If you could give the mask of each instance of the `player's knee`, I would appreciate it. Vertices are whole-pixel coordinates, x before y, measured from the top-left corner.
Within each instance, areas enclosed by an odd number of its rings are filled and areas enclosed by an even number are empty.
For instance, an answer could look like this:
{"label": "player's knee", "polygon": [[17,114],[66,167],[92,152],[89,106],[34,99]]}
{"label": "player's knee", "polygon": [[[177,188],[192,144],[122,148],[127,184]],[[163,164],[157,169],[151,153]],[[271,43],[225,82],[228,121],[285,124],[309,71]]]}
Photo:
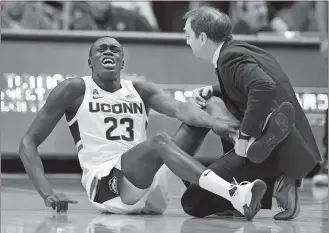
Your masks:
{"label": "player's knee", "polygon": [[229,112],[224,103],[223,100],[217,97],[211,97],[206,103],[206,109],[207,113],[215,117],[219,117],[225,120],[235,122],[238,120],[232,115],[233,114]]}
{"label": "player's knee", "polygon": [[159,144],[163,144],[167,143],[170,139],[169,135],[167,133],[163,132],[160,132],[158,133],[154,136],[153,136],[151,140],[153,142],[151,143]]}
{"label": "player's knee", "polygon": [[207,100],[206,102],[206,106],[207,108],[205,109],[218,108],[226,108],[225,104],[224,104],[223,100],[218,97],[213,96]]}

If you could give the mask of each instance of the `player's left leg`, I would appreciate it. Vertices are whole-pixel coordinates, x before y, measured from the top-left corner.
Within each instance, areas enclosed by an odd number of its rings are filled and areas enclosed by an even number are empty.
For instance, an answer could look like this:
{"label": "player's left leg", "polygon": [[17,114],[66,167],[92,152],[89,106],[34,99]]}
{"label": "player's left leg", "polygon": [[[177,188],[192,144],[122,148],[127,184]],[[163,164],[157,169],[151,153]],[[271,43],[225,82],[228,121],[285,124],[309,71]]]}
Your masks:
{"label": "player's left leg", "polygon": [[193,157],[198,151],[203,143],[206,136],[210,130],[211,129],[205,128],[201,128],[187,125],[184,123],[182,123],[176,132],[172,137],[171,139],[175,145],[189,155]]}
{"label": "player's left leg", "polygon": [[[260,180],[255,180],[254,182],[241,186],[236,184],[234,187],[229,183],[220,177],[187,154],[173,143],[169,137],[165,133],[161,133],[142,143],[136,146],[122,155],[121,162],[121,168],[126,179],[137,188],[142,189],[146,189],[150,187],[153,181],[154,176],[163,164],[167,165],[172,172],[182,179],[198,185],[205,189],[230,201],[236,209],[246,216],[250,221],[258,211],[256,208],[263,196],[266,190],[266,184]],[[129,198],[136,198],[128,195],[128,192],[120,193],[121,200],[127,204],[133,204],[134,200]]]}

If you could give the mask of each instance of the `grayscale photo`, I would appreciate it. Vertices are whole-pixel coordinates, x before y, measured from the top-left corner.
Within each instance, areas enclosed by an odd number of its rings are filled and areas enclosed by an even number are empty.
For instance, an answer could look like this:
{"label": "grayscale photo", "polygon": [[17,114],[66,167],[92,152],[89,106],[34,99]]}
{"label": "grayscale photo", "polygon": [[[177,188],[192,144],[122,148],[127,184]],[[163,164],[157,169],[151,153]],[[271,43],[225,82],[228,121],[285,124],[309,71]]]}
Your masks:
{"label": "grayscale photo", "polygon": [[329,232],[328,215],[328,1],[111,1],[6,1],[0,1],[1,11],[0,96],[1,210],[1,233],[325,233]]}

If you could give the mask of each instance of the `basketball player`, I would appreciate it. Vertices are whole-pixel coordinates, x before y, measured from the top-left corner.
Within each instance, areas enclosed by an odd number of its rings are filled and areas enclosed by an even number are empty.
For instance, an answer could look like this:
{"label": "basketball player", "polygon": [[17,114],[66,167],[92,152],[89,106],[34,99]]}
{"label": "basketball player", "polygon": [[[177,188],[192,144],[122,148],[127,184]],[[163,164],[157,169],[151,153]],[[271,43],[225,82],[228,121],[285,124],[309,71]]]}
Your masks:
{"label": "basketball player", "polygon": [[88,63],[92,71],[92,76],[65,80],[52,90],[45,104],[22,139],[19,152],[25,168],[35,187],[43,199],[47,207],[51,207],[58,212],[66,212],[69,204],[78,203],[62,194],[54,193],[44,174],[42,163],[38,154],[38,146],[47,138],[63,115],[65,115],[77,148],[80,165],[83,171],[82,178],[82,184],[86,191],[91,202],[101,211],[122,214],[133,214],[147,213],[162,214],[166,208],[168,203],[167,179],[165,175],[169,168],[172,172],[182,179],[197,185],[228,200],[240,212],[250,220],[257,214],[260,202],[266,190],[266,184],[261,180],[255,180],[242,185],[229,183],[204,166],[182,150],[164,132],[148,139],[146,137],[146,130],[148,119],[148,114],[151,108],[158,112],[177,119],[188,125],[210,129],[219,135],[234,134],[239,123],[216,119],[193,104],[183,103],[165,95],[163,91],[152,83],[127,81],[120,78],[120,73],[124,65],[122,47],[118,41],[110,37],[104,37],[99,39],[91,46]]}

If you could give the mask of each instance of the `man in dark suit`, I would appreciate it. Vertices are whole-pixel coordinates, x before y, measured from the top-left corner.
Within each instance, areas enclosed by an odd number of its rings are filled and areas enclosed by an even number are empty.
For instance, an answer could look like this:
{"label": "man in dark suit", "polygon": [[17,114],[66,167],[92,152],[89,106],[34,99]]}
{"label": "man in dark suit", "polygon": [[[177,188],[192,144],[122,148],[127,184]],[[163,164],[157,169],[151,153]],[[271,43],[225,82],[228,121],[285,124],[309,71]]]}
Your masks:
{"label": "man in dark suit", "polygon": [[[207,7],[202,7],[188,12],[184,17],[186,21],[185,27],[186,41],[196,56],[209,61],[213,63],[219,80],[219,85],[205,87],[194,91],[194,97],[200,106],[207,106],[206,99],[211,96],[216,96],[222,99],[226,107],[233,115],[237,119],[241,121],[238,138],[235,142],[234,149],[213,163],[209,167],[224,179],[231,181],[235,178],[237,180],[251,180],[257,177],[266,181],[268,188],[262,202],[262,208],[270,210],[273,190],[279,206],[284,210],[273,217],[278,220],[285,220],[294,218],[299,214],[298,187],[298,182],[312,170],[321,159],[310,125],[296,97],[292,86],[276,59],[269,53],[257,47],[232,39],[232,26],[229,17],[213,8]],[[264,144],[264,150],[270,146],[271,138],[266,142],[260,139],[266,121],[273,110],[283,102],[289,102],[293,105],[296,117],[295,124],[287,137],[269,154],[259,150],[255,150],[255,145]],[[232,206],[224,200],[216,197],[194,185],[190,185],[182,197],[182,205],[185,212],[191,215],[201,217],[233,210]],[[252,159],[248,156],[257,154],[256,158]],[[274,188],[275,180],[277,184]]]}

